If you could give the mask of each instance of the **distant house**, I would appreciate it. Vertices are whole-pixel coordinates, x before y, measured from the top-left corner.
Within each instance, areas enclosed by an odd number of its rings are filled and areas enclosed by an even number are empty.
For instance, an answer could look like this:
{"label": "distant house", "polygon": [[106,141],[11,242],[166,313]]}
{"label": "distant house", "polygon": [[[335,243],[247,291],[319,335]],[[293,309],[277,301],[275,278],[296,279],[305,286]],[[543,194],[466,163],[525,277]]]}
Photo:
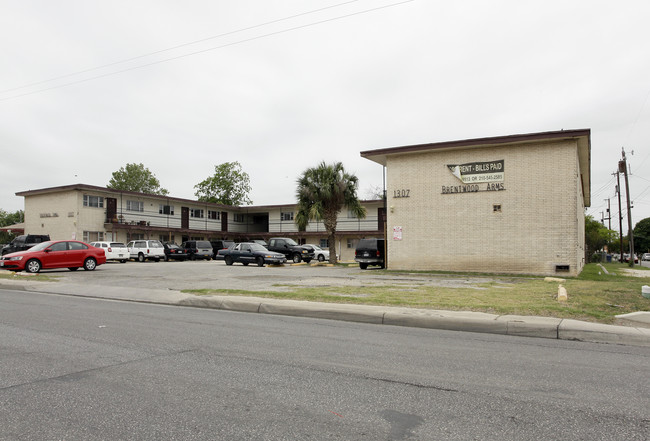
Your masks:
{"label": "distant house", "polygon": [[583,129],[465,140],[362,151],[361,156],[386,167],[387,197],[387,265],[388,269],[419,270],[439,270],[576,276],[584,267],[584,211],[590,204],[590,129]]}
{"label": "distant house", "polygon": [[[31,234],[49,234],[52,239],[76,239],[88,242],[102,240],[127,242],[131,240],[151,238],[178,243],[187,240],[231,239],[237,241],[275,237],[290,237],[300,243],[314,243],[323,247],[328,247],[326,230],[321,222],[310,223],[305,232],[299,232],[294,222],[296,204],[236,207],[171,197],[116,190],[108,188],[81,184],[71,185],[19,192],[15,194],[25,198],[25,231]],[[366,219],[358,220],[345,211],[339,214],[336,249],[343,260],[353,260],[355,245],[361,237],[384,235],[383,200],[362,201],[368,212]]]}

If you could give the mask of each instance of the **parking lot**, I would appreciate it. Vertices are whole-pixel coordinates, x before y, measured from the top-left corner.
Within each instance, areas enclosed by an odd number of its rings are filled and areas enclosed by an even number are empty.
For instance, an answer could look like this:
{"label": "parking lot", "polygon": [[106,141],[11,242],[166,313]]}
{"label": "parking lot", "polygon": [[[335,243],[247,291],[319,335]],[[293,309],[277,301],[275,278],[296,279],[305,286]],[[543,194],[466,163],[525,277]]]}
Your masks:
{"label": "parking lot", "polygon": [[129,262],[125,263],[109,262],[100,266],[94,271],[45,270],[41,274],[59,278],[61,283],[81,284],[100,287],[105,286],[131,288],[145,288],[179,290],[188,289],[234,289],[252,291],[275,290],[280,291],[287,290],[287,285],[310,286],[365,286],[382,285],[417,286],[430,285],[452,287],[470,287],[493,279],[485,277],[430,275],[402,273],[389,273],[372,267],[363,271],[357,266],[316,266],[307,264],[258,267],[254,265],[244,266],[238,263],[228,267],[223,261],[209,261]]}

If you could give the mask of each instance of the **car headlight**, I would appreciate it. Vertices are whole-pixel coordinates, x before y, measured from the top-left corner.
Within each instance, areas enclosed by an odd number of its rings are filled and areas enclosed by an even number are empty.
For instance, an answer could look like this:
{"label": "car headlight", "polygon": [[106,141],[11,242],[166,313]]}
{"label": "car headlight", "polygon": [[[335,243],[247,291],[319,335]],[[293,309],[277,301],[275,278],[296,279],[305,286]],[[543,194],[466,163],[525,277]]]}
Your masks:
{"label": "car headlight", "polygon": [[19,261],[23,259],[24,256],[15,256],[13,257],[5,258],[5,260],[15,261]]}

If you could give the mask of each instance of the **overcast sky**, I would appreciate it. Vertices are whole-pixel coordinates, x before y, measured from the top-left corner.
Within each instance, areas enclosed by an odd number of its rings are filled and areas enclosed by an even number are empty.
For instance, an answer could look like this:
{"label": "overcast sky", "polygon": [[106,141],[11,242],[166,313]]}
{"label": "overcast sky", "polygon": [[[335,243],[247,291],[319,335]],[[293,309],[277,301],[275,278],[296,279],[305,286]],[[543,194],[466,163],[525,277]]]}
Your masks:
{"label": "overcast sky", "polygon": [[[2,152],[0,208],[10,211],[23,209],[24,201],[15,192],[78,183],[106,186],[113,172],[128,163],[143,163],[175,197],[194,199],[194,185],[213,174],[215,164],[238,160],[251,178],[254,205],[294,203],[295,181],[306,168],[325,162],[339,161],[360,179],[360,196],[367,199],[373,187],[382,187],[382,167],[359,156],[360,151],[406,145],[568,129],[592,129],[592,207],[587,211],[599,220],[611,197],[613,228],[618,230],[614,175],[623,146],[628,154],[634,223],[650,215],[650,1],[543,1],[321,0],[111,0],[0,0],[0,147]],[[560,192],[551,181],[547,190]]]}

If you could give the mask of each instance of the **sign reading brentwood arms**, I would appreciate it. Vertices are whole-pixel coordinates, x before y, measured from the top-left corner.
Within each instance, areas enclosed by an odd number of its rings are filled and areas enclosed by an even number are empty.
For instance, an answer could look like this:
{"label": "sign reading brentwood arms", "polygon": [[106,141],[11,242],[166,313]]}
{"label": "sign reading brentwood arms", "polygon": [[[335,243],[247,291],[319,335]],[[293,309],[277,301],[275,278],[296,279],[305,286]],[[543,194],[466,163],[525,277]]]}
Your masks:
{"label": "sign reading brentwood arms", "polygon": [[479,162],[469,163],[457,165],[458,164],[447,165],[447,167],[452,174],[462,182],[462,185],[442,186],[442,194],[462,193],[484,191],[497,191],[504,190],[504,160],[496,160],[498,161]]}

